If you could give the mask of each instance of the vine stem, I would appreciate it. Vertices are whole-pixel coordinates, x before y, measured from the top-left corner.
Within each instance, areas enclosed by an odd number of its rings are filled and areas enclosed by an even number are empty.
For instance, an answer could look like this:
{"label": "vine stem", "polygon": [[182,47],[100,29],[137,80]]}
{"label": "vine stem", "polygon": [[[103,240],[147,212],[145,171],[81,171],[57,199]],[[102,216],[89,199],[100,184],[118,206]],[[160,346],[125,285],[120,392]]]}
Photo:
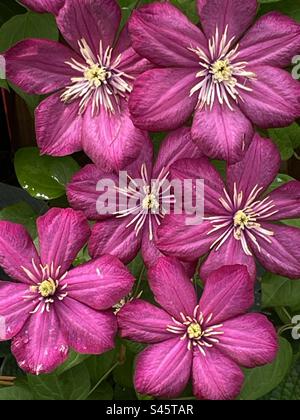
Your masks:
{"label": "vine stem", "polygon": [[120,365],[120,362],[118,361],[102,376],[93,388],[89,392],[87,397],[89,397],[99,386],[110,374],[116,367]]}

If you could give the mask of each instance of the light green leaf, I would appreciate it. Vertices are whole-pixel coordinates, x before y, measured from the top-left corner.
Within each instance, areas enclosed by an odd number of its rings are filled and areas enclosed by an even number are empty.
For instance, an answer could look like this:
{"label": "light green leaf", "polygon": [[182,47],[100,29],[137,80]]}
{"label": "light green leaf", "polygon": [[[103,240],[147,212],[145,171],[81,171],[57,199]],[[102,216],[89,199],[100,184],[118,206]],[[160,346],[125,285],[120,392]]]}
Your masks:
{"label": "light green leaf", "polygon": [[67,371],[63,374],[59,376],[55,374],[35,376],[28,376],[28,383],[32,392],[37,400],[85,400],[87,397],[91,387],[89,373],[87,367],[83,364],[81,364]]}
{"label": "light green leaf", "polygon": [[295,0],[282,0],[280,1],[272,2],[268,1],[264,1],[262,5],[260,10],[260,14],[264,14],[269,12],[272,11],[278,11],[287,15],[296,20],[300,22],[300,5],[299,1]]}
{"label": "light green leaf", "polygon": [[34,397],[28,386],[24,384],[17,384],[15,385],[10,387],[6,387],[0,388],[0,400],[22,400],[20,401],[29,400],[34,400]]}
{"label": "light green leaf", "polygon": [[68,358],[65,363],[64,363],[56,369],[55,373],[56,375],[60,375],[73,368],[83,362],[88,358],[90,357],[89,355],[81,354],[79,354],[74,351],[70,351]]}
{"label": "light green leaf", "polygon": [[265,273],[262,279],[262,306],[266,308],[281,307],[288,307],[292,309],[300,309],[300,281],[295,280],[291,280],[287,278],[270,273]]}
{"label": "light green leaf", "polygon": [[279,173],[276,177],[275,179],[269,188],[268,192],[269,191],[270,192],[279,187],[287,183],[287,182],[294,181],[295,179],[288,175]]}
{"label": "light green leaf", "polygon": [[18,150],[15,156],[15,169],[18,180],[23,189],[24,189],[32,196],[38,199],[49,200],[60,197],[65,194],[65,187],[75,172],[77,172],[80,168],[74,159],[70,157],[64,157],[58,158],[47,156],[41,156],[37,148],[23,148]]}
{"label": "light green leaf", "polygon": [[280,384],[287,374],[292,364],[293,354],[291,346],[287,340],[280,338],[280,348],[276,360],[271,364],[265,366],[252,369],[247,369],[245,372],[245,380],[243,388],[238,399],[241,400],[255,400],[260,398],[270,392]]}

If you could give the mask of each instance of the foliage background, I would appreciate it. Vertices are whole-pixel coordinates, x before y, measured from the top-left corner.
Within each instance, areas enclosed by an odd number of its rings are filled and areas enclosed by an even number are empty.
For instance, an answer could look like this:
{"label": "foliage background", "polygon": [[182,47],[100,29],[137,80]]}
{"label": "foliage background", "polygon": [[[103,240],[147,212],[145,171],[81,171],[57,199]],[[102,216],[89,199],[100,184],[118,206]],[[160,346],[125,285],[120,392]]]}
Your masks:
{"label": "foliage background", "polygon": [[[68,207],[64,189],[73,174],[89,160],[80,152],[72,157],[56,158],[39,155],[34,136],[34,110],[42,98],[38,96],[29,96],[8,81],[0,79],[1,96],[0,105],[0,219],[13,221],[25,225],[34,239],[36,238],[35,219],[51,207]],[[117,339],[116,349],[101,356],[85,356],[71,353],[67,362],[50,375],[33,376],[24,374],[18,367],[10,351],[10,342],[0,343],[0,376],[16,377],[11,386],[0,386],[0,400],[57,400],[146,399],[135,392],[132,379],[136,355],[143,349],[142,345],[125,340]],[[280,338],[280,351],[276,360],[272,365],[245,371],[246,377],[244,386],[238,400],[300,400],[300,341],[293,340],[291,336],[292,318],[300,313],[300,282],[294,281],[261,271],[256,292],[256,310],[267,314],[277,327]],[[37,14],[27,10],[15,0],[0,0],[0,54],[19,40],[33,37],[59,40],[59,35],[53,16],[46,14]],[[269,130],[263,134],[271,137],[278,146],[282,157],[282,168],[272,188],[293,178],[300,180],[300,127],[298,122],[287,128]],[[300,0],[261,0],[259,15],[274,10],[281,11],[300,22]],[[143,289],[143,298],[152,301],[153,298],[147,284],[146,270],[139,256],[128,266],[137,279],[134,293],[138,294]],[[194,0],[170,0],[173,4],[180,8],[194,23],[198,21]],[[119,0],[123,13],[123,23],[127,20],[133,8],[150,1]],[[83,249],[78,256],[75,265],[88,260],[87,250]],[[163,135],[163,133],[154,133],[153,139],[157,151]],[[190,385],[181,398],[193,398]],[[224,162],[216,162],[217,168],[224,174]],[[300,220],[294,220],[287,223],[300,227]],[[201,289],[201,280],[195,277],[195,284]],[[6,275],[0,270],[0,279],[7,279]]]}

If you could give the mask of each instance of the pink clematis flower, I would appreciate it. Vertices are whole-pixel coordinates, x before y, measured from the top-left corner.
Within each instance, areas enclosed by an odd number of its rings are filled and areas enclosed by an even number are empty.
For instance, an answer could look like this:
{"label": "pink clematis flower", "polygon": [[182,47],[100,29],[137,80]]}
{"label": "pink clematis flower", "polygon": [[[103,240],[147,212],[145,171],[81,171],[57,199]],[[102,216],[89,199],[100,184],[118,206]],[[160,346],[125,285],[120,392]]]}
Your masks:
{"label": "pink clematis flower", "polygon": [[51,13],[55,15],[57,14],[64,4],[65,0],[21,0],[21,3],[25,6],[35,11],[35,12],[44,13]]}
{"label": "pink clematis flower", "polygon": [[[155,164],[153,166],[153,147],[149,137],[138,159],[132,164],[126,168],[128,179],[124,188],[120,188],[119,178],[115,173],[107,174],[100,170],[94,165],[88,165],[76,174],[67,188],[68,199],[72,207],[84,211],[88,219],[99,220],[93,228],[89,246],[89,250],[92,256],[96,257],[105,253],[109,253],[116,256],[126,263],[130,262],[137,254],[141,246],[144,259],[147,265],[154,264],[157,258],[162,255],[155,246],[155,242],[157,229],[165,215],[165,212],[173,198],[168,194],[169,189],[163,193],[164,183],[169,176],[168,167],[177,160],[186,157],[198,157],[203,156],[191,139],[190,129],[184,127],[169,134],[161,145]],[[125,200],[125,207],[121,202],[113,212],[104,216],[97,213],[97,201],[101,194],[97,189],[97,183],[103,179],[109,179],[114,183],[110,188],[112,196],[117,190],[120,196],[128,197],[132,202]],[[134,192],[132,181],[138,179],[142,181],[141,188]]]}
{"label": "pink clematis flower", "polygon": [[90,231],[89,226],[82,212],[77,212],[71,209],[51,209],[48,213],[37,220],[40,249],[40,257],[29,235],[23,226],[9,222],[0,221],[0,264],[15,282],[0,281],[0,341],[12,339],[12,351],[20,367],[27,372],[34,374],[49,373],[66,360],[69,348],[84,354],[99,354],[114,348],[114,339],[117,329],[116,320],[111,307],[131,291],[134,279],[127,269],[117,258],[107,255],[77,267],[68,271],[74,259],[89,237]]}
{"label": "pink clematis flower", "polygon": [[194,113],[192,132],[193,138],[208,157],[221,159],[234,163],[242,159],[253,137],[253,124],[263,128],[289,126],[300,114],[300,84],[287,72],[283,69],[290,65],[292,57],[300,52],[300,25],[293,20],[278,13],[270,13],[262,17],[251,27],[257,11],[257,0],[252,0],[198,0],[197,4],[202,26],[202,30],[193,24],[174,6],[166,2],[147,5],[133,12],[129,27],[133,46],[137,53],[151,61],[156,67],[140,75],[135,82],[133,93],[130,98],[129,105],[133,121],[137,127],[154,131],[173,129],[181,125]]}
{"label": "pink clematis flower", "polygon": [[210,252],[208,257],[202,266],[200,272],[203,279],[220,266],[232,264],[246,264],[251,275],[255,280],[256,274],[255,257],[269,271],[292,278],[300,278],[300,229],[282,224],[277,222],[283,219],[300,218],[300,181],[291,181],[268,193],[267,189],[276,177],[280,167],[280,155],[275,145],[268,139],[264,139],[256,135],[243,160],[227,167],[227,187],[216,170],[206,159],[196,160],[190,159],[178,161],[171,167],[171,176],[177,178],[190,177],[204,179],[205,185],[205,219],[203,223],[195,226],[186,226],[186,216],[171,215],[166,218],[163,225],[159,231],[157,245],[165,253],[186,260],[193,260]]}
{"label": "pink clematis flower", "polygon": [[[115,0],[64,0],[63,5],[56,14],[57,25],[69,46],[49,40],[35,39],[28,39],[17,44],[5,53],[7,78],[27,93],[44,94],[54,93],[38,106],[35,114],[37,141],[42,153],[59,156],[71,154],[82,149],[96,164],[104,168],[117,170],[136,158],[145,141],[145,132],[135,128],[129,115],[128,98],[131,93],[134,79],[140,72],[150,67],[147,60],[140,58],[130,46],[127,27],[117,36],[121,18],[121,10]],[[51,6],[59,6],[56,0]]]}
{"label": "pink clematis flower", "polygon": [[239,365],[250,368],[270,363],[274,360],[278,347],[275,329],[264,315],[256,313],[246,313],[254,303],[253,283],[249,276],[246,267],[238,265],[224,267],[211,274],[206,284],[199,303],[192,283],[187,276],[182,267],[175,259],[162,257],[154,267],[148,272],[149,282],[155,298],[161,309],[143,300],[136,300],[125,305],[118,314],[118,320],[121,336],[140,342],[150,344],[137,358],[134,382],[138,393],[161,397],[174,398],[182,393],[191,377],[196,398],[214,400],[235,398],[240,392],[244,377]]}

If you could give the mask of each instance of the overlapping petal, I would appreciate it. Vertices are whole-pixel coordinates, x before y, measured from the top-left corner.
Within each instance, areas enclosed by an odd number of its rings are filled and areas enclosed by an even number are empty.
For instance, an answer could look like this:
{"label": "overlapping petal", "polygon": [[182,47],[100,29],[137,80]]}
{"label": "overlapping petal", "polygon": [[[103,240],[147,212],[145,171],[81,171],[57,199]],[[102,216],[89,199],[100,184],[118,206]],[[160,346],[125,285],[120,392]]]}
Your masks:
{"label": "overlapping petal", "polygon": [[46,12],[56,14],[58,13],[60,9],[63,5],[65,0],[23,0],[20,2],[24,5],[37,12],[42,13]]}
{"label": "overlapping petal", "polygon": [[221,105],[217,100],[212,109],[205,109],[196,111],[192,128],[192,136],[196,143],[206,156],[215,159],[225,160],[231,163],[239,162],[243,157],[253,137],[254,131],[252,124],[236,105],[232,105],[233,111],[225,104]]}
{"label": "overlapping petal", "polygon": [[180,127],[191,115],[197,103],[197,95],[190,96],[190,92],[196,81],[196,75],[197,69],[175,68],[157,68],[145,72],[136,79],[133,92],[131,94],[129,101],[129,107],[134,124],[138,127],[152,131],[161,131],[173,129]]}
{"label": "overlapping petal", "polygon": [[116,111],[116,113],[110,113],[102,107],[98,115],[92,115],[92,107],[89,107],[84,114],[82,137],[83,149],[95,164],[106,171],[117,170],[125,167],[137,157],[146,140],[147,134],[134,126],[130,118],[126,100],[121,100],[121,111]]}
{"label": "overlapping petal", "polygon": [[268,220],[276,220],[289,219],[300,218],[300,181],[291,181],[279,187],[271,192],[269,196],[275,206],[274,210],[278,212],[268,218]]}
{"label": "overlapping petal", "polygon": [[76,50],[78,50],[78,41],[85,39],[91,49],[96,56],[99,52],[100,40],[102,41],[104,50],[109,46],[112,47],[121,21],[121,11],[118,3],[114,0],[64,0],[64,5],[60,10],[56,20],[59,28],[66,41]]}
{"label": "overlapping petal", "polygon": [[196,295],[192,281],[190,280],[181,263],[174,258],[166,257],[161,257],[158,261],[156,265],[151,267],[148,272],[148,276],[150,287],[154,294],[155,299],[161,306],[165,310],[174,317],[180,318],[180,314],[181,312],[188,316],[192,316],[196,303]]}
{"label": "overlapping petal", "polygon": [[144,6],[134,11],[129,22],[129,29],[134,49],[142,56],[159,66],[184,67],[191,67],[197,65],[197,56],[188,49],[200,47],[207,49],[206,40],[201,30],[191,23],[185,15],[174,6],[168,3],[162,3],[157,2]]}
{"label": "overlapping petal", "polygon": [[55,270],[60,266],[60,274],[62,274],[68,270],[80,250],[87,241],[90,231],[88,223],[82,212],[79,212],[69,208],[65,209],[52,208],[44,216],[37,218],[37,224],[40,246],[41,264],[51,267],[52,263]]}
{"label": "overlapping petal", "polygon": [[128,295],[132,288],[135,280],[126,267],[115,257],[111,255],[106,255],[74,268],[70,271],[64,280],[62,284],[67,284],[68,296],[96,310],[105,310],[110,308],[117,303],[123,298]]}
{"label": "overlapping petal", "polygon": [[127,338],[134,341],[145,343],[157,343],[174,337],[174,335],[166,330],[168,325],[171,325],[173,321],[170,315],[163,310],[145,301],[138,299],[125,305],[118,313],[118,323],[120,330],[121,337]]}

